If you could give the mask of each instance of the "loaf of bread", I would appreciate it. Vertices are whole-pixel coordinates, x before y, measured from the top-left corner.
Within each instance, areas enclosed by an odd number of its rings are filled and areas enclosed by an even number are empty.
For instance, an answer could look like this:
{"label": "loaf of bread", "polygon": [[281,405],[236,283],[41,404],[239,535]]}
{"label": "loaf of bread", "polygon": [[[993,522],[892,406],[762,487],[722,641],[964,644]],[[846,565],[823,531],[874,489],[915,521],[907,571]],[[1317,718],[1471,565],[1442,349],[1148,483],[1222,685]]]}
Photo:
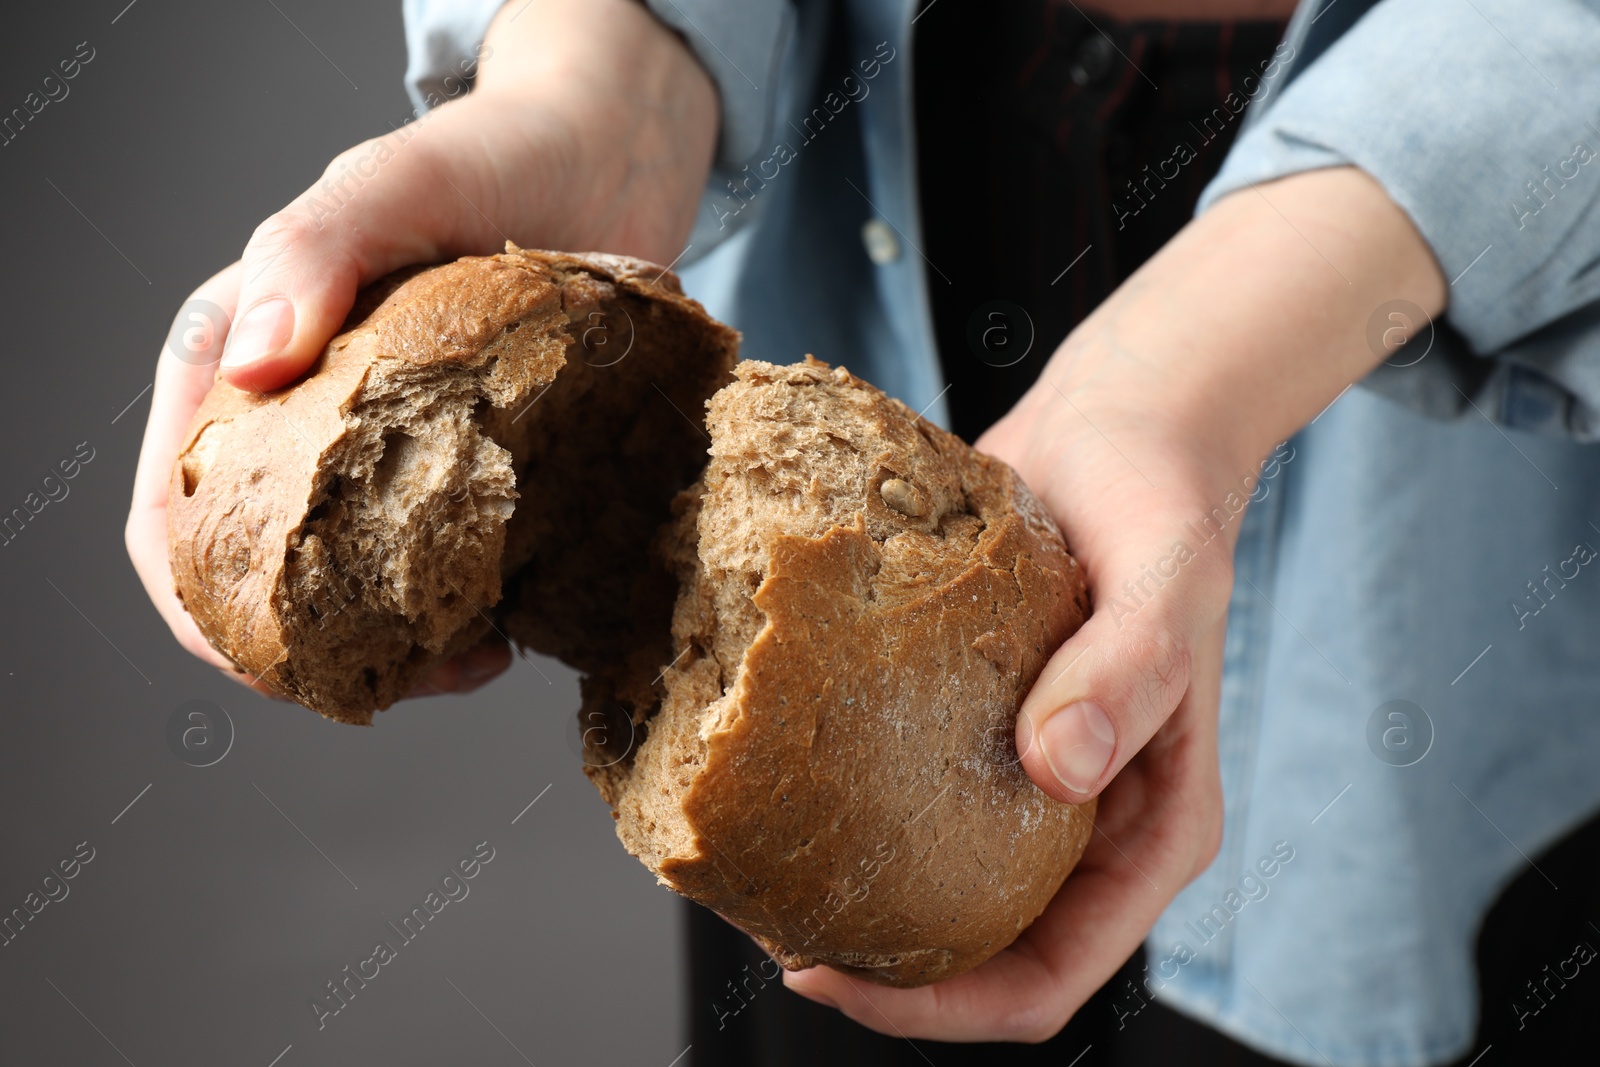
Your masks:
{"label": "loaf of bread", "polygon": [[613,808],[621,841],[666,885],[724,915],[792,970],[823,963],[875,982],[911,987],[960,974],[1004,948],[1040,914],[1080,856],[1092,828],[1093,805],[1061,805],[1031,784],[1013,743],[1017,709],[1048,658],[1088,612],[1084,581],[1057,528],[1014,473],[848,373],[812,359],[787,367],[737,359],[738,335],[709,318],[662,268],[619,257],[508,250],[404,275],[374,285],[308,377],[276,394],[254,395],[218,383],[196,416],[171,477],[171,559],[177,591],[209,640],[243,669],[325,716],[360,724],[407,692],[422,672],[494,630],[583,671],[583,767]]}

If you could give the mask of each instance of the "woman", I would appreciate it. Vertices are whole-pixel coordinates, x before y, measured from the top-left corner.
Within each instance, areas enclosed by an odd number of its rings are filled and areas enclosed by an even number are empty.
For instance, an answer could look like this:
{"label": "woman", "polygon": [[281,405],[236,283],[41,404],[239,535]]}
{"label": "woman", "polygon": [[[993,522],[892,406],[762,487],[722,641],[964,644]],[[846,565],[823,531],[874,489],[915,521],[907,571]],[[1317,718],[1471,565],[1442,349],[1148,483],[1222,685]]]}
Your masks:
{"label": "woman", "polygon": [[[913,23],[940,11],[894,3],[483,2],[409,5],[414,93],[437,108],[377,152],[352,149],[319,185],[258,228],[240,261],[196,292],[237,315],[219,372],[243,388],[271,389],[300,375],[341,322],[358,287],[398,266],[519,244],[619,251],[689,267],[688,287],[746,334],[746,353],[787,362],[810,350],[854,370],[938,420],[1037,371],[1027,392],[977,443],[1015,466],[1053,513],[1088,571],[1097,612],[1055,655],[1021,712],[1017,747],[1038,786],[1061,801],[1100,796],[1099,834],[1057,899],[1016,945],[969,975],[917,991],[864,988],[826,970],[785,976],[788,987],[884,1034],[955,1041],[1044,1041],[1147,939],[1149,968],[1112,1006],[1124,1027],[1152,996],[1280,1058],[1307,1063],[1440,1063],[1466,1048],[1474,1030],[1470,940],[1495,891],[1532,853],[1600,802],[1600,725],[1591,714],[1600,586],[1586,576],[1600,463],[1592,449],[1600,376],[1593,329],[1600,233],[1586,224],[1600,176],[1592,166],[1600,20],[1584,5],[1341,0],[1299,9],[1281,46],[1224,94],[1215,115],[1112,191],[1099,225],[1114,247],[1165,206],[1211,141],[1245,127],[1194,219],[1081,321],[1044,365],[1008,361],[1031,311],[1006,291],[971,309],[939,293],[981,289],[983,267],[920,208],[912,142],[912,95],[935,78],[957,93],[972,68],[950,60],[912,72]],[[211,382],[211,364],[163,356],[129,524],[129,550],[174,631],[198,654],[216,660],[168,590],[164,544],[164,483],[182,427]],[[1120,19],[1286,15],[1288,4],[1139,2],[1097,5]],[[1089,270],[1120,277],[1091,240],[1054,249],[1049,294]],[[444,670],[435,687],[467,687],[506,663],[505,650],[481,650]],[[1124,79],[1162,83],[1106,29]],[[977,315],[976,341],[962,354],[950,339]],[[1045,207],[1020,197],[1012,207],[1025,224]]]}

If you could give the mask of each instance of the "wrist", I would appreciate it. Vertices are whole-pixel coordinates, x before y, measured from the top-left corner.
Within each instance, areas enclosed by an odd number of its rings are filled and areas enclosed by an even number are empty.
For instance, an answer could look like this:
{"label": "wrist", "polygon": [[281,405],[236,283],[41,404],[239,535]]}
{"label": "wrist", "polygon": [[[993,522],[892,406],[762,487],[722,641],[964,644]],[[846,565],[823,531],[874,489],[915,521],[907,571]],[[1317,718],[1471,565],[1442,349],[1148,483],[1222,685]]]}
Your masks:
{"label": "wrist", "polygon": [[1066,340],[1046,372],[1053,380],[1040,382],[1053,417],[1042,421],[1056,439],[1054,450],[1062,463],[1088,451],[1116,453],[1122,460],[1122,491],[1134,495],[1151,489],[1183,511],[1221,497],[1279,441],[1261,421],[1247,418],[1242,409],[1267,399],[1219,382],[1191,380],[1141,355],[1139,343],[1111,322],[1091,319]]}

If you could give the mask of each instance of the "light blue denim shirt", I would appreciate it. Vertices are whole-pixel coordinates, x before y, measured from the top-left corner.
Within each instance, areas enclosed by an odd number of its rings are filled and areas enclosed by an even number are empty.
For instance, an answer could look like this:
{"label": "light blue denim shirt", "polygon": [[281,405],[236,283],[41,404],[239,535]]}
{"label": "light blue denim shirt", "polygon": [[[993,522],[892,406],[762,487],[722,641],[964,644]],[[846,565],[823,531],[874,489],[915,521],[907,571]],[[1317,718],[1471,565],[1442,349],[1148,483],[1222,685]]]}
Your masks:
{"label": "light blue denim shirt", "polygon": [[[1280,449],[1243,520],[1225,660],[1220,729],[1226,829],[1218,860],[1175,899],[1150,936],[1147,988],[1128,992],[1117,1011],[1132,1013],[1147,994],[1289,1062],[1346,1066],[1440,1064],[1467,1049],[1476,1026],[1475,933],[1494,897],[1535,855],[1600,804],[1600,448],[1585,444],[1600,435],[1600,16],[1578,0],[1317,0],[1298,11],[1271,76],[1255,88],[1244,132],[1202,202],[1306,169],[1353,163],[1374,176],[1416,223],[1452,284],[1447,315]],[[716,80],[724,109],[719,158],[682,271],[687,289],[746,335],[745,354],[787,363],[808,352],[848,366],[939,422],[946,418],[924,284],[911,123],[911,23],[918,5],[901,0],[853,0],[837,5],[757,0],[649,0],[657,15],[681,32]],[[500,0],[407,0],[411,89],[420,107],[480,39]]]}

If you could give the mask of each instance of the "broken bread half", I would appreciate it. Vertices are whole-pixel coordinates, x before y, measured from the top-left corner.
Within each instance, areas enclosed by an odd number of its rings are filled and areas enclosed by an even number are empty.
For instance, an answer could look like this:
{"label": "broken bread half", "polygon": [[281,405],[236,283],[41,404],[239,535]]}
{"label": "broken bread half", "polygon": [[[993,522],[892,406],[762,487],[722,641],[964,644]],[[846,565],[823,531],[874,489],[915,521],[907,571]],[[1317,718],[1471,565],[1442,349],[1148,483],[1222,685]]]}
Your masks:
{"label": "broken bread half", "polygon": [[809,358],[790,367],[746,360],[708,406],[712,456],[700,483],[680,494],[654,551],[679,584],[669,640],[584,680],[585,769],[614,810],[620,838],[664,883],[742,927],[787,969],[824,964],[878,983],[911,987],[959,975],[1009,945],[1043,910],[1079,858],[1091,832],[1094,804],[1063,805],[1036,788],[1020,765],[1013,734],[1019,705],[1050,656],[1088,614],[1086,585],[1056,526],[1015,473],[846,371]]}
{"label": "broken bread half", "polygon": [[217,381],[191,423],[170,477],[169,556],[177,593],[209,641],[242,670],[331,719],[361,724],[409,692],[428,668],[497,631],[591,672],[606,667],[639,627],[665,629],[672,591],[644,579],[649,543],[677,492],[694,481],[704,464],[703,402],[730,378],[739,335],[711,319],[664,268],[628,257],[523,250],[508,244],[506,253],[393,274],[363,291],[345,327],[306,376],[285,389],[259,395]]}

